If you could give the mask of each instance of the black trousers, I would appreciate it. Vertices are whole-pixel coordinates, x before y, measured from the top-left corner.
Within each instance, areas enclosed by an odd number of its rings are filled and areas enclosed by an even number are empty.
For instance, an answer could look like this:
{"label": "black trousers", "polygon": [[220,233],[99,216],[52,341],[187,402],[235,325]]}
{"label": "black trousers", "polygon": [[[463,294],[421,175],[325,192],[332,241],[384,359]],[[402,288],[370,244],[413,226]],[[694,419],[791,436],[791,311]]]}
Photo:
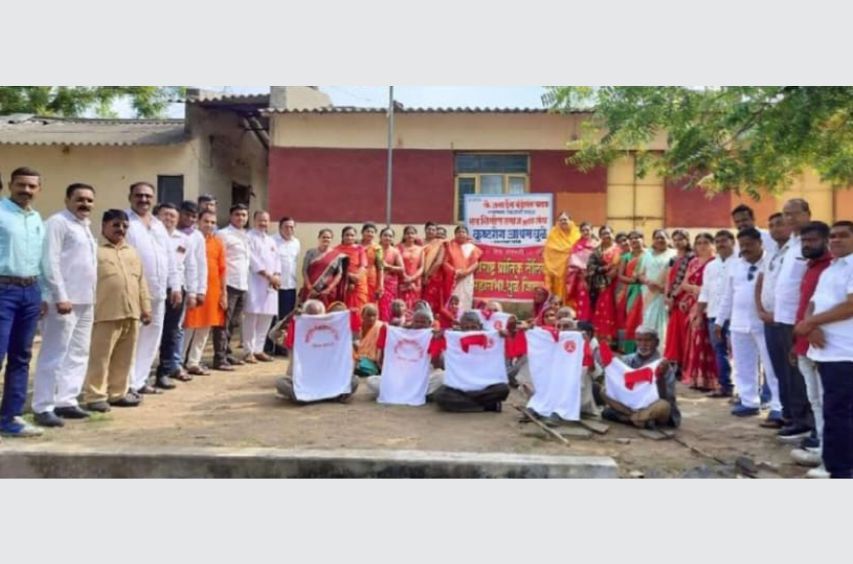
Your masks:
{"label": "black trousers", "polygon": [[818,363],[824,395],[823,401],[824,417],[824,426],[822,452],[824,464],[832,478],[853,478],[853,362]]}
{"label": "black trousers", "polygon": [[219,366],[226,362],[228,357],[233,355],[230,345],[231,339],[235,332],[241,325],[244,306],[247,292],[242,290],[227,286],[228,307],[225,313],[225,327],[213,327],[214,359],[214,366]]}
{"label": "black trousers", "polygon": [[435,393],[433,397],[438,407],[446,411],[455,412],[479,412],[495,408],[496,404],[507,399],[510,391],[509,386],[505,384],[494,384],[482,390],[473,392],[466,392],[446,386],[441,386]]}
{"label": "black trousers", "polygon": [[796,365],[792,365],[789,361],[789,356],[794,347],[793,325],[774,323],[765,325],[765,339],[773,367],[779,383],[780,400],[783,407],[783,416],[790,421],[791,425],[806,428],[814,428],[814,423],[804,378]]}

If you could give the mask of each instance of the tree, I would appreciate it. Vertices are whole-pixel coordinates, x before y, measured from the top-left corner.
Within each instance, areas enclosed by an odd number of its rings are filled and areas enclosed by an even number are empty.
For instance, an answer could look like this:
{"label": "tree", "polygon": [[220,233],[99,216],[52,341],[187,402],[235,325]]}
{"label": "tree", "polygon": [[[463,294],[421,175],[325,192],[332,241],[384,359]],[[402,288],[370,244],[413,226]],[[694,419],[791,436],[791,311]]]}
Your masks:
{"label": "tree", "polygon": [[158,117],[163,113],[170,101],[184,94],[184,87],[164,86],[98,86],[94,87],[72,86],[1,86],[0,91],[0,114],[26,113],[47,116],[76,117],[92,110],[100,117],[115,117],[113,104],[123,98],[128,98],[138,117]]}
{"label": "tree", "polygon": [[667,177],[686,180],[688,187],[700,187],[710,192],[733,191],[759,197],[763,189],[778,193],[790,184],[794,176],[808,168],[816,170],[824,181],[836,186],[853,186],[853,87],[803,87],[793,86],[759,87],[564,87],[550,86],[543,97],[544,103],[557,111],[589,110],[593,114],[586,122],[580,139],[569,143],[569,148],[577,151],[568,160],[583,170],[611,162],[630,151],[641,148],[662,132],[666,137],[669,149],[661,156],[638,149],[638,173],[641,177],[653,170]]}

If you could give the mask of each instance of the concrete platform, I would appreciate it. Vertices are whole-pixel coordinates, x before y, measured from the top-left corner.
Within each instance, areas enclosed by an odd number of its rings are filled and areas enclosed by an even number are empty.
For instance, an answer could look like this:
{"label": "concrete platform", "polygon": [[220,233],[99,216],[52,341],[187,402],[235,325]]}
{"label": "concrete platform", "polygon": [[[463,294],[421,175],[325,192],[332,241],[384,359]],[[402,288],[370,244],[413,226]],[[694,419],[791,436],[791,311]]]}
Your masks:
{"label": "concrete platform", "polygon": [[119,450],[52,444],[11,445],[6,441],[0,447],[0,478],[431,478],[618,478],[618,466],[612,458],[600,456],[573,456],[500,453],[439,452],[400,450],[351,450],[345,449],[319,450],[256,448],[123,448]]}

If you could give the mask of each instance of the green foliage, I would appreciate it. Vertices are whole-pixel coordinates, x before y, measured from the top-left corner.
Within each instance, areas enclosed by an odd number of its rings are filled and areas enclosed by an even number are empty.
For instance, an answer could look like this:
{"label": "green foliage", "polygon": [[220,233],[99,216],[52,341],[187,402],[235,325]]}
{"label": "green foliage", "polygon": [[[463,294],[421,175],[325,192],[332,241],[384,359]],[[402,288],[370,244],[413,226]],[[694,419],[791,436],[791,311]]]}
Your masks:
{"label": "green foliage", "polygon": [[[730,190],[745,193],[757,198],[762,188],[778,193],[791,183],[793,177],[807,168],[815,169],[824,181],[836,186],[853,186],[853,87],[809,87],[787,86],[760,87],[568,87],[550,86],[543,98],[545,104],[559,112],[586,110],[592,112],[578,140],[569,142],[569,148],[576,152],[568,161],[585,170],[609,163],[630,151],[636,151],[638,158],[638,175],[643,176],[651,170],[668,177],[686,179],[690,187],[700,187],[711,192]],[[636,148],[645,146],[659,135],[664,135],[669,149],[660,159]]]}
{"label": "green foliage", "polygon": [[181,87],[169,86],[165,87],[153,86],[98,86],[94,87],[74,86],[0,86],[0,115],[18,113],[34,114],[45,116],[78,117],[91,110],[101,117],[116,117],[112,105],[120,99],[128,97],[137,116],[145,118],[162,116],[170,100],[183,96],[185,89]]}

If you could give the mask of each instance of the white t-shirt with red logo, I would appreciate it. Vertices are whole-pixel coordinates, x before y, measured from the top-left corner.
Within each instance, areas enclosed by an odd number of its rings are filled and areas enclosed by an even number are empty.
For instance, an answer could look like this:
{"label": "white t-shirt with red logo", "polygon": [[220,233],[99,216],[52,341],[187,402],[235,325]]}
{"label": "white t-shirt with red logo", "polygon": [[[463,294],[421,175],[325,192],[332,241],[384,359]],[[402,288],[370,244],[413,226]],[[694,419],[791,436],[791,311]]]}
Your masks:
{"label": "white t-shirt with red logo", "polygon": [[534,390],[534,394],[526,406],[542,416],[556,415],[565,420],[576,421],[580,419],[582,375],[585,348],[583,334],[579,332],[563,331],[558,334],[537,328],[526,332],[529,368]]}
{"label": "white t-shirt with red logo", "polygon": [[445,367],[444,382],[446,386],[467,392],[479,391],[496,384],[506,384],[508,380],[507,375],[504,350],[504,340],[497,331],[477,331],[469,332],[445,331],[446,348],[444,355]]}
{"label": "white t-shirt with red logo", "polygon": [[512,315],[504,312],[496,312],[475,310],[478,314],[485,330],[493,330],[498,331],[505,330],[508,322]]}
{"label": "white t-shirt with red logo", "polygon": [[656,372],[661,359],[637,369],[631,368],[620,359],[612,355],[609,348],[602,346],[602,362],[605,366],[605,383],[607,396],[633,410],[645,409],[660,398],[656,380]]}
{"label": "white t-shirt with red logo", "polygon": [[433,334],[432,329],[405,329],[393,326],[387,326],[384,347],[384,354],[378,402],[385,404],[420,406],[425,404],[428,387],[430,364],[429,349]]}
{"label": "white t-shirt with red logo", "polygon": [[349,311],[320,315],[302,315],[297,317],[294,324],[293,371],[294,393],[298,401],[316,401],[333,398],[343,394],[351,393],[351,381],[353,373],[352,334]]}

